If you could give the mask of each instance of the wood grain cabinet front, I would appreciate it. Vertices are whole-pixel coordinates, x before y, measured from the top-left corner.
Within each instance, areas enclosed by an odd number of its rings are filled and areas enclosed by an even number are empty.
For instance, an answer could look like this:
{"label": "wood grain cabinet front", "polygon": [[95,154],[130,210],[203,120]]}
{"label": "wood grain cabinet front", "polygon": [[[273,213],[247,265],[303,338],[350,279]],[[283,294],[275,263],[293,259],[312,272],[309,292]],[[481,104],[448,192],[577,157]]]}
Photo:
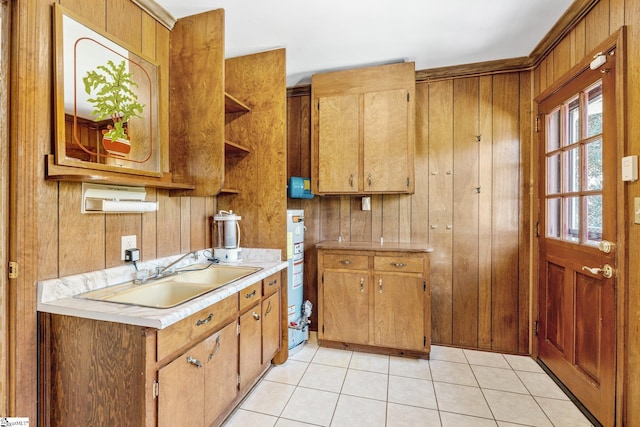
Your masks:
{"label": "wood grain cabinet front", "polygon": [[319,340],[321,345],[357,348],[391,354],[406,354],[421,357],[428,356],[430,349],[430,312],[429,263],[426,253],[396,253],[356,250],[318,249],[319,313]]}
{"label": "wood grain cabinet front", "polygon": [[[50,411],[49,421],[52,426],[113,425],[124,424],[149,427],[164,426],[185,426],[194,427],[220,425],[269,367],[274,356],[281,348],[282,327],[281,294],[281,272],[277,272],[164,329],[157,329],[68,316],[42,314],[44,342],[42,356],[48,369],[43,369],[43,376],[51,379],[47,407]],[[261,296],[264,288],[268,295]]]}
{"label": "wood grain cabinet front", "polygon": [[177,427],[209,426],[222,416],[235,399],[237,394],[237,375],[238,345],[237,322],[236,320],[190,349],[170,363],[159,370],[158,375],[159,390],[158,397],[158,426]]}
{"label": "wood grain cabinet front", "polygon": [[319,74],[312,76],[312,182],[314,194],[414,193],[415,111],[415,72],[413,63],[404,63]]}

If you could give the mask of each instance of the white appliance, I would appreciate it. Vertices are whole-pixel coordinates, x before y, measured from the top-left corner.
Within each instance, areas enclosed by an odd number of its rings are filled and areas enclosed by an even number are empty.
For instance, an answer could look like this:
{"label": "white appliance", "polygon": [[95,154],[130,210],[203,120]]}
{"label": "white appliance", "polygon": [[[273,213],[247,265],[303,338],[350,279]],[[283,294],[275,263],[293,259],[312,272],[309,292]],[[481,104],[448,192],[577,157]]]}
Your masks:
{"label": "white appliance", "polygon": [[240,230],[239,223],[241,216],[237,215],[230,210],[228,211],[220,210],[218,214],[214,215],[213,230],[213,238],[217,240],[214,243],[214,258],[218,258],[220,262],[239,262],[242,260],[240,242]]}
{"label": "white appliance", "polygon": [[309,338],[309,327],[311,311],[311,303],[308,301],[303,302],[304,230],[304,210],[287,210],[287,248],[288,270],[288,342],[289,354],[293,354],[298,351]]}

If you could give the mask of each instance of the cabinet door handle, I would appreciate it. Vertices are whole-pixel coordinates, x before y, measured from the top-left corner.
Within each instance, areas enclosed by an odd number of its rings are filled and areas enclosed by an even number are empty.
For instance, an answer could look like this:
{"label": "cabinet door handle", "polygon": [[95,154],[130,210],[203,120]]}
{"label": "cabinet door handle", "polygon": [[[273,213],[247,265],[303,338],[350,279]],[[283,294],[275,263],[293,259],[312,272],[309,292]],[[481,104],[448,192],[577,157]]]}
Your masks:
{"label": "cabinet door handle", "polygon": [[245,298],[251,298],[256,295],[256,291],[255,289],[250,293],[245,294]]}
{"label": "cabinet door handle", "polygon": [[271,300],[270,302],[269,300],[268,304],[267,309],[264,314],[264,317],[266,317],[272,310]]}
{"label": "cabinet door handle", "polygon": [[201,362],[197,359],[194,358],[190,356],[187,356],[187,363],[191,364],[197,367],[197,368],[201,368],[202,366]]}
{"label": "cabinet door handle", "polygon": [[364,279],[365,278],[361,277],[360,282],[360,292],[363,293],[364,293],[365,290],[364,285]]}
{"label": "cabinet door handle", "polygon": [[260,320],[260,315],[254,312],[252,312],[252,316],[256,321]]}
{"label": "cabinet door handle", "polygon": [[379,294],[382,294],[383,292],[383,282],[381,277],[379,280],[379,291],[378,289]]}
{"label": "cabinet door handle", "polygon": [[210,322],[213,318],[214,314],[210,312],[209,316],[204,319],[200,319],[196,322],[196,326],[200,326]]}
{"label": "cabinet door handle", "polygon": [[351,174],[349,179],[349,183],[350,187],[353,187],[353,174]]}
{"label": "cabinet door handle", "polygon": [[371,186],[372,184],[372,177],[370,173],[368,176],[368,185]]}
{"label": "cabinet door handle", "polygon": [[212,361],[210,360],[217,354],[220,349],[221,345],[220,340],[220,336],[216,337],[216,346],[214,350],[210,353],[208,357],[208,361]]}
{"label": "cabinet door handle", "polygon": [[352,261],[350,260],[342,260],[339,262],[343,265],[348,265],[352,264]]}
{"label": "cabinet door handle", "polygon": [[391,265],[398,268],[402,268],[406,266],[408,264],[403,263],[391,262]]}

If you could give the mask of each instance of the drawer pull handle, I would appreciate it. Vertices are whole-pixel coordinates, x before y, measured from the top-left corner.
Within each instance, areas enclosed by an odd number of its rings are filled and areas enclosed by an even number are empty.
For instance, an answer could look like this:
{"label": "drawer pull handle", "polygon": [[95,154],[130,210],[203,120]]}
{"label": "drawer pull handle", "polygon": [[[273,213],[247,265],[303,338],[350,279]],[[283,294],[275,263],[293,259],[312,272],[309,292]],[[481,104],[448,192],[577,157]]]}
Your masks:
{"label": "drawer pull handle", "polygon": [[220,336],[216,337],[216,345],[214,351],[211,352],[208,357],[208,361],[212,361],[210,360],[217,354],[220,349],[221,345],[220,340]]}
{"label": "drawer pull handle", "polygon": [[202,366],[201,362],[197,359],[194,358],[190,356],[187,356],[187,363],[191,364],[197,367],[197,368],[201,368]]}
{"label": "drawer pull handle", "polygon": [[267,286],[272,286],[277,284],[279,282],[277,281],[279,280],[275,279],[273,280],[267,284],[269,285]]}
{"label": "drawer pull handle", "polygon": [[210,322],[213,318],[214,314],[212,313],[211,313],[204,319],[200,319],[196,322],[196,326],[200,326]]}
{"label": "drawer pull handle", "polygon": [[268,304],[267,308],[264,314],[264,318],[265,317],[272,311],[272,305],[270,300],[268,303]]}
{"label": "drawer pull handle", "polygon": [[391,265],[398,268],[402,268],[404,267],[408,265],[404,263],[391,262]]}
{"label": "drawer pull handle", "polygon": [[379,280],[379,294],[382,294],[383,292],[383,282],[381,277]]}
{"label": "drawer pull handle", "polygon": [[348,265],[352,264],[352,261],[350,260],[341,260],[340,263],[344,265]]}
{"label": "drawer pull handle", "polygon": [[364,293],[365,289],[364,288],[364,279],[365,278],[361,277],[360,282],[360,292],[363,293]]}
{"label": "drawer pull handle", "polygon": [[254,312],[252,312],[252,316],[256,321],[260,320],[260,315]]}
{"label": "drawer pull handle", "polygon": [[256,291],[255,289],[250,293],[245,294],[245,298],[251,298],[255,296],[256,295]]}

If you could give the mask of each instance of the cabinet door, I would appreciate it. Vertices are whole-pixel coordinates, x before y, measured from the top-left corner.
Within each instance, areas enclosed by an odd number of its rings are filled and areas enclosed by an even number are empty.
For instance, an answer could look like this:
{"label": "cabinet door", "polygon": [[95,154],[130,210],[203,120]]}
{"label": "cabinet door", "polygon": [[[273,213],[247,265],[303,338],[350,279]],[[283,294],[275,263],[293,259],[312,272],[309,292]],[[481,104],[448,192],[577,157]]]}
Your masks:
{"label": "cabinet door", "polygon": [[413,142],[413,129],[410,129],[414,122],[410,117],[410,103],[408,97],[409,92],[404,89],[364,93],[364,163],[364,192],[410,192],[413,186],[413,160],[411,159],[410,146]]}
{"label": "cabinet door", "polygon": [[318,106],[318,189],[320,193],[358,193],[360,184],[359,134],[359,95],[346,95],[344,96],[333,96],[320,98]]}
{"label": "cabinet door", "polygon": [[261,337],[262,325],[261,307],[259,303],[249,309],[247,312],[240,316],[240,365],[239,369],[240,377],[240,390],[244,390],[247,385],[251,383],[260,372],[262,366]]}
{"label": "cabinet door", "polygon": [[280,318],[280,292],[278,291],[262,302],[262,365],[269,363],[275,354],[280,348],[281,337]]}
{"label": "cabinet door", "polygon": [[180,426],[191,427],[204,425],[204,392],[205,376],[204,372],[205,348],[204,343],[200,343],[189,350],[158,371],[159,388],[158,403],[158,426],[176,427]]}
{"label": "cabinet door", "polygon": [[375,275],[375,281],[373,285],[374,299],[374,341],[376,345],[397,348],[420,350],[425,348],[424,318],[425,314],[425,297],[424,282],[422,277],[381,273]]}
{"label": "cabinet door", "polygon": [[369,288],[367,271],[349,272],[337,272],[324,270],[323,288],[323,321],[321,337],[326,340],[339,341],[353,343],[368,344],[369,338]]}
{"label": "cabinet door", "polygon": [[204,341],[204,348],[206,357],[204,361],[205,367],[204,401],[205,421],[206,426],[211,425],[229,406],[236,397],[237,393],[238,351],[238,342],[237,323],[235,321]]}

